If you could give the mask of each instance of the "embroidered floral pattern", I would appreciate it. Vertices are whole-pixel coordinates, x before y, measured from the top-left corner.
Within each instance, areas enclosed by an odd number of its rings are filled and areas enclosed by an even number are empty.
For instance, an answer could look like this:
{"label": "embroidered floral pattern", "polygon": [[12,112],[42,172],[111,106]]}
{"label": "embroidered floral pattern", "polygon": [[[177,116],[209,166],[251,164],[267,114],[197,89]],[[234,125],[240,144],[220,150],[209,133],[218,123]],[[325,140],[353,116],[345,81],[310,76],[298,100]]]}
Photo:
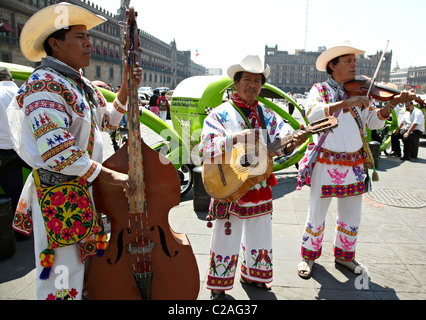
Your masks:
{"label": "embroidered floral pattern", "polygon": [[322,251],[322,247],[317,251],[311,250],[306,248],[302,246],[301,251],[301,255],[303,259],[308,260],[314,260],[318,259],[321,255]]}
{"label": "embroidered floral pattern", "polygon": [[365,190],[365,183],[362,181],[354,184],[344,185],[326,185],[322,186],[321,192],[321,196],[322,198],[331,197],[336,197],[341,198],[349,196],[353,196],[363,194]]}
{"label": "embroidered floral pattern", "polygon": [[355,251],[347,251],[338,247],[334,246],[334,257],[345,261],[351,261],[355,259]]}
{"label": "embroidered floral pattern", "polygon": [[364,163],[365,159],[363,157],[363,153],[361,148],[359,151],[352,153],[346,152],[335,152],[322,148],[321,147],[320,153],[317,159],[318,163],[324,163],[329,165],[333,164],[335,165],[348,166],[352,167],[353,166],[358,166]]}
{"label": "embroidered floral pattern", "polygon": [[222,255],[217,255],[212,251],[210,259],[209,272],[207,282],[207,287],[210,288],[222,288],[220,289],[232,288],[234,282],[235,272],[238,261],[238,255],[235,255],[223,257]]}
{"label": "embroidered floral pattern", "polygon": [[12,227],[17,231],[25,234],[28,235],[32,232],[32,227],[31,212],[25,200],[21,198],[18,203],[13,222]]}
{"label": "embroidered floral pattern", "polygon": [[76,299],[78,292],[76,289],[72,288],[71,290],[65,289],[61,291],[57,291],[54,295],[54,293],[49,294],[46,300],[72,300]]}
{"label": "embroidered floral pattern", "polygon": [[[82,262],[89,255],[96,254],[96,242],[90,236],[93,234],[99,234],[103,233],[101,226],[98,223],[96,215],[92,205],[91,199],[86,185],[80,183],[86,180],[76,179],[72,181],[51,187],[37,187],[37,195],[46,228],[46,232],[50,249],[69,245],[80,242],[80,250]],[[93,244],[84,246],[85,241],[93,241]]]}
{"label": "embroidered floral pattern", "polygon": [[241,269],[241,273],[251,279],[257,279],[254,281],[263,282],[268,282],[272,281],[273,270],[272,257],[272,249],[269,251],[265,249],[258,249],[260,250],[252,249],[250,255],[246,261],[246,251],[243,247],[244,256],[243,263]]}

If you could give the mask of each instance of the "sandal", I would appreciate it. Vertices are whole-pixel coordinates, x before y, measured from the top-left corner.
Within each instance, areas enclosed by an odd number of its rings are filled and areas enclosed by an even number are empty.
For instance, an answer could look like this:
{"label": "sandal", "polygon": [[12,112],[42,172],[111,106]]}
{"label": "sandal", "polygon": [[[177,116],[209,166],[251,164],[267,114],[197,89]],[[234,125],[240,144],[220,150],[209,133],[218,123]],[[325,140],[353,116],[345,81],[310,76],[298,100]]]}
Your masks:
{"label": "sandal", "polygon": [[314,263],[314,260],[302,260],[298,265],[298,274],[301,278],[305,279],[309,279],[312,275],[312,271]]}
{"label": "sandal", "polygon": [[268,286],[267,283],[251,281],[250,282],[246,279],[242,277],[240,279],[240,283],[246,285],[258,288],[265,290],[271,290],[271,286]]}
{"label": "sandal", "polygon": [[221,291],[217,290],[217,291],[212,290],[211,292],[210,299],[213,300],[227,300],[226,296],[225,295],[225,291]]}
{"label": "sandal", "polygon": [[335,263],[342,266],[348,270],[356,274],[361,274],[365,272],[365,268],[355,260],[347,261],[335,258]]}

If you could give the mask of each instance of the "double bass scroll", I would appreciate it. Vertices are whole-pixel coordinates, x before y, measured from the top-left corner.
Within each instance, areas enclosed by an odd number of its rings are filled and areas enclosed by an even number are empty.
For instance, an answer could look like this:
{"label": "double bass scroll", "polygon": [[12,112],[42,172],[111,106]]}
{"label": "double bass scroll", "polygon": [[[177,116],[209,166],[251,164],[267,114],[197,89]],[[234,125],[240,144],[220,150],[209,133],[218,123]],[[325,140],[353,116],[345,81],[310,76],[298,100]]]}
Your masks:
{"label": "double bass scroll", "polygon": [[[126,198],[121,187],[110,185],[96,179],[93,184],[93,195],[97,212],[106,214],[111,222],[111,234],[107,249],[102,257],[94,256],[90,264],[88,279],[88,289],[89,299],[148,300],[196,299],[199,291],[199,275],[197,263],[188,239],[186,235],[175,233],[168,223],[169,210],[180,203],[180,184],[175,167],[163,156],[146,145],[141,138],[137,89],[138,83],[129,70],[128,86],[129,90],[128,108],[129,138],[127,143],[102,164],[103,166],[122,173],[127,173],[137,186],[135,194],[131,198]],[[130,8],[127,14],[128,19],[126,31],[126,58],[130,71],[134,68],[138,59],[139,38],[134,9]]]}

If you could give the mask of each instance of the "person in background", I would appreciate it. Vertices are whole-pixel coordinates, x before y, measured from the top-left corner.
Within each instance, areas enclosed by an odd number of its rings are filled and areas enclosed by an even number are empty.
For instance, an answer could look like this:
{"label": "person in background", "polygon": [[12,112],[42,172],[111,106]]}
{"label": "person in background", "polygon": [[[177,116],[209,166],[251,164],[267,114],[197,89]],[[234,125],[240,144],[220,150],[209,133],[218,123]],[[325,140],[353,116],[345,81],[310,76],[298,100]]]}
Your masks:
{"label": "person in background", "polygon": [[[391,137],[392,145],[392,151],[391,155],[399,157],[403,160],[411,161],[412,159],[411,154],[414,140],[420,138],[423,133],[425,126],[425,122],[423,113],[419,109],[415,107],[413,102],[411,101],[405,104],[406,111],[398,127],[394,132]],[[402,140],[403,144],[403,156],[401,157],[400,139]]]}
{"label": "person in background", "polygon": [[160,96],[157,101],[157,107],[159,108],[159,112],[160,118],[164,121],[166,121],[168,109],[169,109],[169,103],[165,95],[166,95],[166,91],[162,91]]}
{"label": "person in background", "polygon": [[155,114],[158,115],[159,111],[159,109],[157,105],[157,101],[159,97],[159,91],[160,90],[156,89],[153,91],[153,95],[150,97],[149,104],[149,110]]}
{"label": "person in background", "polygon": [[[293,114],[295,107],[289,100],[287,105],[288,107],[288,112],[291,116]],[[297,101],[297,100],[294,94],[294,92],[292,92],[291,91],[290,96],[296,103]]]}
{"label": "person in background", "polygon": [[[11,198],[13,212],[15,212],[24,183],[23,180],[23,168],[30,168],[18,155],[15,151],[12,141],[8,122],[6,116],[6,110],[7,108],[19,89],[13,81],[12,76],[9,70],[5,68],[0,68],[0,186],[3,190],[6,196]],[[27,240],[28,236],[18,232],[15,232],[15,236],[17,240]]]}

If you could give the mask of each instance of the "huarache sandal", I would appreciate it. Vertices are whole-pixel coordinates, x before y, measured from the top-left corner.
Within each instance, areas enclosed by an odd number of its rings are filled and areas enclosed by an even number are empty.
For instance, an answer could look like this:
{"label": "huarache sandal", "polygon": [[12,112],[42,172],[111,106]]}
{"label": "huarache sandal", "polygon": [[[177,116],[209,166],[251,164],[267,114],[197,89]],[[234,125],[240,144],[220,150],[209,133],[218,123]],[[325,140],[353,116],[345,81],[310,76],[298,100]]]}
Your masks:
{"label": "huarache sandal", "polygon": [[365,270],[365,268],[355,260],[347,261],[335,258],[335,263],[342,266],[348,270],[356,274],[362,274]]}
{"label": "huarache sandal", "polygon": [[314,263],[314,260],[302,260],[298,265],[298,274],[301,278],[305,279],[309,279],[312,275],[312,271]]}
{"label": "huarache sandal", "polygon": [[242,284],[258,288],[265,290],[271,290],[271,286],[269,283],[265,283],[261,282],[250,281],[242,277],[240,279],[241,284]]}

